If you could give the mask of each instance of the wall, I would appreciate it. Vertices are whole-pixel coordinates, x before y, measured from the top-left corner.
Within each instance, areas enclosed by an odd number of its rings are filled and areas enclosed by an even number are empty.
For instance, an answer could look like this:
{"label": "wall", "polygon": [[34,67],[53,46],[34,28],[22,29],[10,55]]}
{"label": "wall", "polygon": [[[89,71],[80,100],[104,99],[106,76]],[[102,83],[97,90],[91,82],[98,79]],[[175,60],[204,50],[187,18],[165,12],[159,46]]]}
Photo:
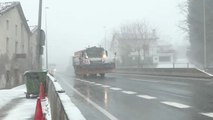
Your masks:
{"label": "wall", "polygon": [[210,79],[208,78],[213,78],[212,76],[206,73],[194,68],[118,68],[114,71],[118,73],[130,74],[134,74],[147,75],[164,76],[182,77],[186,77],[199,78],[205,78]]}
{"label": "wall", "polygon": [[58,83],[54,77],[49,74],[48,73],[47,78],[48,92],[47,97],[48,95],[48,101],[50,102],[51,112],[52,120],[86,120],[82,114],[76,106],[72,103],[70,98],[69,97],[61,87],[59,83]]}

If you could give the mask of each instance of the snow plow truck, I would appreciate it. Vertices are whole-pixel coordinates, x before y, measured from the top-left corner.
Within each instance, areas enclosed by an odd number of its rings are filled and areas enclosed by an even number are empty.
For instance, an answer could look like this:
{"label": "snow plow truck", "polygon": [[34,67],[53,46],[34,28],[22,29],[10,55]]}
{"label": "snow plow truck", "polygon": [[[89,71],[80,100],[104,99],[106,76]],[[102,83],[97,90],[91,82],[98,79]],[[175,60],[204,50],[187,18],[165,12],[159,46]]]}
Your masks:
{"label": "snow plow truck", "polygon": [[90,75],[95,76],[99,75],[98,74],[102,77],[105,77],[105,73],[107,73],[112,72],[115,68],[115,63],[114,59],[110,59],[108,56],[108,51],[101,47],[99,47],[93,46],[95,47],[90,47],[83,50],[78,51],[74,53],[73,60],[73,65],[75,72],[76,75],[83,76],[85,77]]}

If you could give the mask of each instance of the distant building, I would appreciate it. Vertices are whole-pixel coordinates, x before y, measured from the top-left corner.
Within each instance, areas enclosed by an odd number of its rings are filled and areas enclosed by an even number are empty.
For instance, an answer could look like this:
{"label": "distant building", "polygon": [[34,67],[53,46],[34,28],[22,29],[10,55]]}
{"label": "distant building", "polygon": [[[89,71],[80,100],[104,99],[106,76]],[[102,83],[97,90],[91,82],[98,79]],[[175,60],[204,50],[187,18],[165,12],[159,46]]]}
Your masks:
{"label": "distant building", "polygon": [[[116,52],[117,54],[117,63],[122,65],[134,66],[153,67],[156,65],[163,63],[174,63],[176,54],[175,50],[174,50],[172,45],[162,41],[157,40],[158,38],[153,35],[155,37],[151,37],[144,41],[148,43],[147,44],[142,40],[138,40],[132,39],[134,40],[124,39],[117,39],[116,36],[113,36],[113,39],[111,47],[111,51]],[[126,63],[124,62],[127,61]]]}
{"label": "distant building", "polygon": [[[152,60],[153,56],[157,54],[157,40],[158,38],[156,36],[155,31],[154,29],[150,37],[145,38],[147,39],[135,38],[131,38],[132,35],[131,34],[127,36],[124,38],[120,38],[115,34],[112,39],[111,47],[111,51],[115,53],[116,53],[116,60],[118,64],[124,65],[137,66],[141,66],[144,64],[152,64],[153,61]],[[151,63],[146,63],[149,62]]]}
{"label": "distant building", "polygon": [[0,88],[10,87],[18,85],[23,83],[23,75],[24,71],[28,70],[37,69],[39,68],[39,62],[40,58],[39,49],[40,48],[37,39],[37,35],[36,37],[37,32],[36,27],[35,27],[32,32],[29,27],[21,6],[19,2],[3,2],[5,3],[0,3],[0,53]]}
{"label": "distant building", "polygon": [[165,63],[174,63],[175,61],[175,54],[176,56],[175,52],[176,53],[172,46],[173,45],[167,44],[163,44],[165,45],[159,45],[158,44],[156,53],[153,57],[153,62],[158,64]]}

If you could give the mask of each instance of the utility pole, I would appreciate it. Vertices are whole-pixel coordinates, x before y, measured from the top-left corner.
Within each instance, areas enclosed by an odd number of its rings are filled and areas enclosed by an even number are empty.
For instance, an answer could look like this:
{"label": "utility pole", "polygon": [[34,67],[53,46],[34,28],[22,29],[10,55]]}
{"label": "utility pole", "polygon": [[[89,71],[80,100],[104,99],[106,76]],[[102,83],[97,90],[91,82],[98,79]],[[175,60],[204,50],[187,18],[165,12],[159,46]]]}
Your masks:
{"label": "utility pole", "polygon": [[206,13],[205,4],[205,0],[203,0],[203,30],[204,34],[203,32],[204,36],[203,34],[204,44],[204,70],[206,70],[207,66],[207,54],[206,41]]}
{"label": "utility pole", "polygon": [[106,41],[106,26],[104,26],[104,33],[105,31],[104,36],[104,48],[107,49],[106,46],[107,48]]}
{"label": "utility pole", "polygon": [[38,33],[37,38],[39,45],[39,69],[42,69],[42,58],[41,55],[42,57],[41,52],[42,47],[41,43],[42,45],[41,40],[41,26],[42,12],[42,0],[39,0],[39,5],[38,18]]}
{"label": "utility pole", "polygon": [[46,40],[46,70],[48,70],[48,47],[47,34],[47,10],[50,8],[46,7],[45,8],[45,28],[46,38],[45,36]]}

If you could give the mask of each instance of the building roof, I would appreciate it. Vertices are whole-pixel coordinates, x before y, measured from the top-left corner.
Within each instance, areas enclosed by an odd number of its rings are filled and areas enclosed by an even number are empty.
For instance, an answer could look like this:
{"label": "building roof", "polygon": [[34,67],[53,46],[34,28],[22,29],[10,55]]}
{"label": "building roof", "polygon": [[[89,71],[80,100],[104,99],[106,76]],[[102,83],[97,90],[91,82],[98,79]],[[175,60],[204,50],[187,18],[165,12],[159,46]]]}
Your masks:
{"label": "building roof", "polygon": [[0,17],[16,7],[17,7],[18,11],[20,15],[24,25],[27,31],[31,34],[32,34],[32,33],[29,27],[26,19],[23,12],[20,2],[0,2]]}
{"label": "building roof", "polygon": [[16,6],[18,3],[16,2],[4,2],[0,3],[0,15],[6,12],[12,7]]}
{"label": "building roof", "polygon": [[29,26],[31,32],[33,33],[38,30],[38,26],[34,25],[35,26]]}

